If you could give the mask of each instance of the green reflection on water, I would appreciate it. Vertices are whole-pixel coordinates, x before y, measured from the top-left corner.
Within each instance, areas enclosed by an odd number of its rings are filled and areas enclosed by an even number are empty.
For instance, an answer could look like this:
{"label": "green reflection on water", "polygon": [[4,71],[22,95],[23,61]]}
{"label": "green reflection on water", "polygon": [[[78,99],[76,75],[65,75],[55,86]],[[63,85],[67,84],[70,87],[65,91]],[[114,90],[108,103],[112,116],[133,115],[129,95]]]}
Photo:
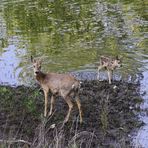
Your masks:
{"label": "green reflection on water", "polygon": [[[12,39],[11,44],[15,44],[18,49],[24,49],[27,51],[25,55],[18,55],[23,58],[19,66],[28,65],[29,67],[29,60],[26,65],[26,58],[28,59],[31,55],[39,57],[46,57],[44,62],[49,64],[45,69],[48,70],[61,72],[89,68],[94,69],[100,55],[105,54],[114,56],[120,53],[124,58],[124,63],[125,65],[121,71],[124,73],[133,73],[137,72],[139,67],[141,67],[143,58],[148,58],[143,55],[148,54],[146,47],[146,22],[147,18],[146,11],[147,0],[134,0],[118,1],[114,0],[108,1],[102,0],[99,1],[95,0],[91,1],[87,0],[74,0],[70,1],[62,0],[17,0],[13,1],[9,0],[1,1],[1,9],[0,14],[3,18],[6,29],[6,37],[2,38],[1,55],[3,52],[3,48],[8,46],[11,43],[7,40],[12,37],[17,37],[17,42]],[[95,65],[91,67],[88,65]]]}

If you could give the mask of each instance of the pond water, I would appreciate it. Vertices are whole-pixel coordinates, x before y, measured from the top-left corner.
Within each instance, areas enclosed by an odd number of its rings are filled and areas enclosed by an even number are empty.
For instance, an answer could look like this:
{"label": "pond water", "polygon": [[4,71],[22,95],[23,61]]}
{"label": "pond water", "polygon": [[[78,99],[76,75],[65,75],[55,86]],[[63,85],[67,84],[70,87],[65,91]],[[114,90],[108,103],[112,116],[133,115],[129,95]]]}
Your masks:
{"label": "pond water", "polygon": [[[109,0],[92,0],[94,1],[86,0],[72,0],[70,1],[62,0],[1,0],[0,7],[0,67],[1,71],[0,76],[0,84],[15,85],[31,85],[34,81],[30,58],[31,55],[43,59],[43,67],[44,71],[65,72],[75,72],[81,74],[83,78],[95,79],[96,73],[96,66],[98,63],[100,55],[110,55],[115,56],[120,54],[123,58],[123,66],[117,73],[117,77],[126,80],[135,80],[138,74],[142,73],[144,77],[141,81],[141,92],[145,91],[143,109],[148,107],[148,51],[146,48],[146,43],[148,35],[147,30],[148,21],[147,20],[147,11],[146,6],[148,3],[146,0]],[[139,131],[136,141],[145,147],[148,145],[148,126],[145,126]],[[147,115],[143,115],[142,117],[145,123],[148,125]]]}

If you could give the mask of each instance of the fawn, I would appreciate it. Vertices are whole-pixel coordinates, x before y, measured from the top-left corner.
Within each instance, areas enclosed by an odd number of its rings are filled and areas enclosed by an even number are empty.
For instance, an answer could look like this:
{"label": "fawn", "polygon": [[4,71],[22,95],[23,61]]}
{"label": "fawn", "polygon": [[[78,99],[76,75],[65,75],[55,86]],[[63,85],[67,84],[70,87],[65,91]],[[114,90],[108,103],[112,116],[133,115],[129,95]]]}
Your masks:
{"label": "fawn", "polygon": [[74,76],[73,76],[69,74],[48,73],[43,73],[41,70],[41,61],[39,60],[35,60],[31,55],[31,61],[33,64],[34,76],[35,74],[36,79],[40,84],[43,90],[45,99],[44,115],[46,118],[47,114],[48,98],[48,96],[49,90],[52,94],[50,102],[50,109],[49,116],[52,114],[53,106],[55,99],[57,95],[62,97],[68,105],[69,109],[64,121],[65,122],[67,122],[69,119],[70,114],[73,107],[73,104],[71,100],[74,96],[78,109],[79,109],[80,123],[82,123],[82,113],[80,100],[78,96],[78,92],[80,87],[80,81],[75,79]]}
{"label": "fawn", "polygon": [[104,68],[106,70],[107,70],[109,80],[109,84],[111,84],[112,75],[114,70],[117,68],[122,66],[121,62],[121,58],[118,57],[118,56],[115,58],[103,56],[101,56],[100,59],[100,65],[98,67],[98,73],[97,78],[99,81],[100,71],[100,70]]}

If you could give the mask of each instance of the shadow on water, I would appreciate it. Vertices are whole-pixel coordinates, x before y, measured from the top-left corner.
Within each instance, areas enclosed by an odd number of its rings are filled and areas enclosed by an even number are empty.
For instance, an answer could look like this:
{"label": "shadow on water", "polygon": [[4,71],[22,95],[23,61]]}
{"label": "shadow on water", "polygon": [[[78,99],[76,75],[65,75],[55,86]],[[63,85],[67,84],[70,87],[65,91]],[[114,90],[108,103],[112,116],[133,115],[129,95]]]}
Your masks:
{"label": "shadow on water", "polygon": [[[130,1],[132,0],[121,1],[109,0],[92,1],[88,0],[82,1],[77,0],[69,1],[40,0],[36,1],[28,0],[16,0],[14,1],[6,0],[1,2],[0,7],[0,67],[1,71],[0,76],[0,85],[7,85],[15,86],[24,85],[32,85],[35,83],[32,70],[30,63],[30,55],[43,59],[44,64],[43,71],[66,72],[71,72],[75,74],[75,76],[84,80],[96,80],[96,67],[97,67],[100,55],[110,55],[114,56],[119,55],[123,55],[123,67],[115,72],[114,79],[119,80],[134,82],[137,80],[137,76],[142,73],[143,77],[141,81],[141,92],[146,92],[143,96],[144,102],[141,106],[142,112],[140,116],[142,121],[143,121],[147,124],[143,128],[139,130],[136,142],[146,147],[148,134],[147,111],[147,95],[148,58],[148,50],[146,49],[147,29],[146,0],[138,0]],[[102,74],[102,79],[106,79],[106,75]]]}

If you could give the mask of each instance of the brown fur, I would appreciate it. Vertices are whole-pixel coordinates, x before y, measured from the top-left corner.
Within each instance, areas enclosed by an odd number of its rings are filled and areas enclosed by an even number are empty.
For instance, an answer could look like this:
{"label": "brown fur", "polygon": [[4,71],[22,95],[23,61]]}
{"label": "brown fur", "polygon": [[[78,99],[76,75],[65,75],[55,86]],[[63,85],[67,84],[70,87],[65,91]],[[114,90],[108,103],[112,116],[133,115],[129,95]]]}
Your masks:
{"label": "brown fur", "polygon": [[67,122],[69,119],[70,114],[73,107],[73,104],[71,100],[71,95],[74,94],[75,98],[79,110],[80,120],[81,124],[82,122],[82,117],[81,104],[78,96],[78,92],[75,90],[78,90],[80,86],[80,81],[76,80],[72,75],[68,74],[49,73],[43,73],[41,70],[41,61],[37,60],[35,60],[32,58],[31,57],[32,64],[33,62],[34,75],[35,75],[37,80],[40,84],[43,89],[45,98],[45,105],[44,114],[45,118],[47,115],[48,97],[49,90],[52,94],[50,103],[50,110],[49,115],[53,114],[52,113],[53,107],[54,101],[55,103],[55,98],[57,95],[62,96],[63,99],[65,100],[69,107],[69,110],[66,117],[64,121]]}

